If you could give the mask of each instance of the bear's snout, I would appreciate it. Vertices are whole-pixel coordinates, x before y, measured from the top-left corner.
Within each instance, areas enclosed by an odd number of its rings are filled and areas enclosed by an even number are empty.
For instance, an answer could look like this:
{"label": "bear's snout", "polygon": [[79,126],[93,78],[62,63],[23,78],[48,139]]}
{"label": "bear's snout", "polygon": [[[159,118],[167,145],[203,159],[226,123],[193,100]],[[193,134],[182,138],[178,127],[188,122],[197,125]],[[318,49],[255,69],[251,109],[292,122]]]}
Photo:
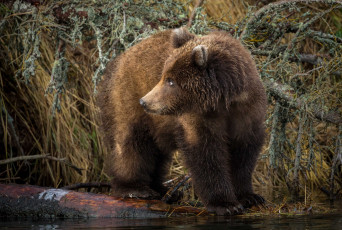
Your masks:
{"label": "bear's snout", "polygon": [[143,97],[139,100],[140,105],[144,108],[145,111],[149,113],[154,113],[161,114],[164,112],[162,112],[165,106],[163,102],[165,101],[164,98],[165,95],[164,95],[162,91],[163,87],[159,87],[162,85],[160,84],[159,84],[156,86],[149,92]]}
{"label": "bear's snout", "polygon": [[152,99],[156,99],[154,98],[149,96],[149,94],[146,95],[139,100],[139,104],[143,107],[144,110],[149,113],[155,113],[157,112],[155,106],[156,108],[156,102]]}
{"label": "bear's snout", "polygon": [[145,109],[146,109],[146,102],[141,98],[139,101],[140,105]]}
{"label": "bear's snout", "polygon": [[151,113],[159,113],[160,111],[159,104],[156,100],[155,102],[155,98],[152,97],[152,98],[147,94],[139,100],[139,103],[143,108],[146,112]]}
{"label": "bear's snout", "polygon": [[147,100],[149,99],[143,99],[147,96],[144,97],[139,100],[139,102],[140,104],[146,112],[151,113],[160,113],[159,109],[153,102],[149,101]]}

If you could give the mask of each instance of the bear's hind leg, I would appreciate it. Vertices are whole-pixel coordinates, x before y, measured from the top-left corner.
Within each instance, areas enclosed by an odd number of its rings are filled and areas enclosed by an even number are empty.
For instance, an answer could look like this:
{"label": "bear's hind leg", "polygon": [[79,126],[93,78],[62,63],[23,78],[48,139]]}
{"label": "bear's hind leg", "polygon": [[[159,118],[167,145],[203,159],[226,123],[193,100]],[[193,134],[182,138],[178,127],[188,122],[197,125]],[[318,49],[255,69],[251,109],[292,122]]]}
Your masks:
{"label": "bear's hind leg", "polygon": [[260,151],[263,144],[264,136],[264,130],[260,128],[255,131],[255,132],[248,135],[241,140],[233,140],[230,149],[231,156],[230,159],[230,163],[232,171],[232,181],[235,189],[235,193],[239,201],[245,208],[249,208],[255,205],[259,205],[264,203],[265,201],[263,197],[259,195],[254,193],[252,186],[252,174],[254,170],[257,160]]}
{"label": "bear's hind leg", "polygon": [[[125,132],[116,132],[115,139],[116,137],[114,150],[112,153],[112,160],[109,172],[113,178],[112,181],[113,196],[142,198],[149,199],[153,199],[160,198],[162,191],[155,181],[154,173],[156,173],[157,167],[161,167],[161,163],[159,159],[162,155],[149,132],[148,127],[141,122],[134,125],[125,125]],[[122,130],[119,126],[116,130]]]}
{"label": "bear's hind leg", "polygon": [[151,188],[160,193],[163,197],[167,203],[173,203],[178,201],[182,198],[183,194],[181,191],[177,191],[171,194],[171,198],[169,194],[167,196],[166,193],[167,193],[169,188],[168,188],[162,183],[166,181],[165,176],[166,176],[170,169],[170,164],[172,160],[172,152],[167,152],[165,153],[164,153],[158,157],[158,162],[156,165],[156,167],[152,177],[152,181]]}

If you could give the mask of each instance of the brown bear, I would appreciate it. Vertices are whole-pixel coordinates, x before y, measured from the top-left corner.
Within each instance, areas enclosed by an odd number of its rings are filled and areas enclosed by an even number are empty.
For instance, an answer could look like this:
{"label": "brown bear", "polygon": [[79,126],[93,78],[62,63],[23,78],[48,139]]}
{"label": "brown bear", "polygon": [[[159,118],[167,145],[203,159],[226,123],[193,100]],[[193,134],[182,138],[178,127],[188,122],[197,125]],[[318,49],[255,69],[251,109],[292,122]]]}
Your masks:
{"label": "brown bear", "polygon": [[252,191],[252,174],[264,140],[264,120],[266,108],[266,95],[254,62],[250,54],[240,43],[225,32],[216,32],[200,37],[190,33],[183,28],[158,33],[132,47],[108,64],[99,90],[98,99],[106,143],[111,151],[110,174],[113,178],[112,183],[113,194],[119,196],[132,196],[142,198],[158,198],[167,191],[162,183],[168,170],[173,152],[178,149],[183,153],[186,165],[190,172],[195,191],[208,210],[221,215],[240,213],[244,208],[263,203],[264,199]]}

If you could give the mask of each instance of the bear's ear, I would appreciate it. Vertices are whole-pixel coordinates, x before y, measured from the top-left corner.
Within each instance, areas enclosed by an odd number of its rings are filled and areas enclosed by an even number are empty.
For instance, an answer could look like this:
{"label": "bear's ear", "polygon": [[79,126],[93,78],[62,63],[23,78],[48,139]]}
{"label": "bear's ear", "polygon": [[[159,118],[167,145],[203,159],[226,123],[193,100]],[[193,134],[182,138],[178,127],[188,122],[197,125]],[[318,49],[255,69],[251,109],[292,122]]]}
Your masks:
{"label": "bear's ear", "polygon": [[195,47],[194,48],[192,51],[192,59],[196,64],[197,65],[201,67],[205,67],[207,63],[208,59],[208,48],[206,46],[202,45],[199,45]]}
{"label": "bear's ear", "polygon": [[174,48],[178,48],[185,44],[187,42],[195,37],[196,36],[192,34],[185,28],[178,28],[173,30],[171,36],[171,43]]}

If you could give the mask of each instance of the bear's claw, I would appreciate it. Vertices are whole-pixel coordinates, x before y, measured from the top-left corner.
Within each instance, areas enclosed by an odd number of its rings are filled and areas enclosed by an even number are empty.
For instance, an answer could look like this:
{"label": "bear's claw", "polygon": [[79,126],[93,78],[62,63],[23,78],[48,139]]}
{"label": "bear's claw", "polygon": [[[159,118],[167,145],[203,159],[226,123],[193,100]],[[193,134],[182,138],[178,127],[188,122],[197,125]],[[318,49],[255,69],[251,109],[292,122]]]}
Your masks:
{"label": "bear's claw", "polygon": [[211,206],[207,207],[208,212],[213,213],[217,214],[215,215],[224,216],[235,215],[242,214],[244,210],[243,206],[240,204],[236,204],[238,205],[229,205],[225,207],[226,206]]}
{"label": "bear's claw", "polygon": [[257,194],[251,193],[253,194],[248,194],[244,196],[240,199],[239,200],[241,204],[242,204],[244,208],[251,208],[253,206],[263,205],[265,203],[265,199],[261,196]]}

